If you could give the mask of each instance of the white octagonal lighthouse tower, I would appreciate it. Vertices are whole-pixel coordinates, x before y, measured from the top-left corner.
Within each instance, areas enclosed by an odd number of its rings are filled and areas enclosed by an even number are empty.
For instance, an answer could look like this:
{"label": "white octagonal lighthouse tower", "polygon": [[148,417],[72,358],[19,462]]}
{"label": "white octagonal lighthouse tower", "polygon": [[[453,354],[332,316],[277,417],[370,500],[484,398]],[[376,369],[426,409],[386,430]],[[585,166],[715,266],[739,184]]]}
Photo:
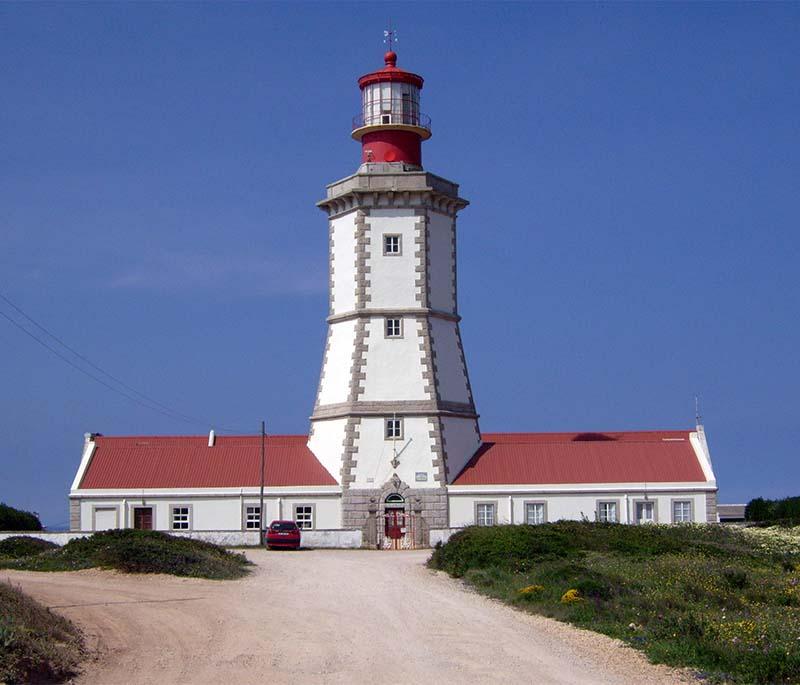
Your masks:
{"label": "white octagonal lighthouse tower", "polygon": [[413,522],[414,536],[422,539],[428,529],[448,527],[447,487],[480,447],[480,434],[459,331],[456,276],[456,214],[469,203],[458,196],[458,185],[423,170],[420,144],[431,136],[430,119],[419,111],[422,77],[396,67],[397,54],[388,51],[383,69],[360,77],[362,111],[354,120],[352,136],[362,144],[362,162],[356,173],[328,186],[327,197],[317,205],[329,215],[330,306],[327,337],[318,392],[311,422],[308,447],[343,487],[342,527],[364,530],[366,545],[392,535],[391,520],[398,520],[396,537],[408,537],[406,528]]}

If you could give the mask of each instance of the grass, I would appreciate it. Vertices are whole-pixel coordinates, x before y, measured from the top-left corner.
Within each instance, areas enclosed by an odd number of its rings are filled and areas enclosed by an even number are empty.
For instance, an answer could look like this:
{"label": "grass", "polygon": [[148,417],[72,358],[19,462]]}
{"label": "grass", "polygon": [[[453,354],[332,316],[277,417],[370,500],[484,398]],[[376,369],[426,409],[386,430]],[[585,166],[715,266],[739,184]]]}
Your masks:
{"label": "grass", "polygon": [[655,662],[692,667],[713,682],[767,683],[800,682],[800,536],[791,529],[739,529],[713,525],[635,526],[581,522],[560,522],[538,526],[471,527],[455,534],[445,545],[436,547],[428,565],[462,578],[478,591],[528,611],[552,617],[623,640],[646,653]]}
{"label": "grass", "polygon": [[0,581],[0,681],[4,683],[62,682],[76,673],[78,664],[83,655],[83,643],[80,633],[70,621],[50,611],[16,588]]}
{"label": "grass", "polygon": [[100,532],[86,538],[74,539],[62,547],[35,552],[34,554],[14,557],[0,552],[0,568],[39,571],[71,571],[97,567],[117,570],[128,573],[160,573],[182,576],[216,579],[232,579],[241,577],[248,573],[250,564],[243,554],[231,552],[213,544],[191,539],[171,536],[162,532],[126,529]]}

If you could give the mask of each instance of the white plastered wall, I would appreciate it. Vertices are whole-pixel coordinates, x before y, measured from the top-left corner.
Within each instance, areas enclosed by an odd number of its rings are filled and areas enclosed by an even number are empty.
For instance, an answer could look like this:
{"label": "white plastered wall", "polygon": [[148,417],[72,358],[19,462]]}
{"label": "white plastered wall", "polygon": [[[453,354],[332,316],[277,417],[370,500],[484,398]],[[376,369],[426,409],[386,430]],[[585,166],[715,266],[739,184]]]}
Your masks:
{"label": "white plastered wall", "polygon": [[[358,449],[357,458],[357,465],[353,471],[356,479],[352,488],[374,488],[383,486],[396,472],[399,478],[413,487],[438,487],[436,480],[436,470],[433,465],[433,440],[430,436],[430,427],[427,417],[403,417],[403,438],[394,442],[399,463],[395,470],[390,463],[393,457],[393,442],[384,438],[384,417],[367,417],[361,419],[358,436],[355,443]],[[427,473],[427,481],[416,481],[416,473]]]}
{"label": "white plastered wall", "polygon": [[343,453],[343,443],[345,438],[346,418],[338,418],[335,419],[313,421],[313,430],[308,442],[308,447],[314,455],[336,481],[341,484],[341,468]]}
{"label": "white plastered wall", "polygon": [[[370,241],[367,247],[367,260],[370,301],[369,306],[373,308],[403,308],[418,307],[416,282],[418,275],[416,271],[417,259],[415,255],[417,248],[415,243],[417,216],[413,214],[413,209],[373,209],[366,218],[367,231]],[[401,255],[383,256],[383,234],[401,234]]]}
{"label": "white plastered wall", "polygon": [[434,309],[450,312],[455,312],[456,307],[455,296],[455,290],[453,286],[455,266],[453,258],[453,233],[455,229],[454,219],[450,217],[434,211],[428,211],[428,247],[430,268],[428,273],[430,306]]}
{"label": "white plastered wall", "polygon": [[324,360],[324,366],[319,395],[319,403],[323,405],[343,402],[347,401],[348,396],[352,362],[352,355],[355,343],[355,333],[356,321],[351,319],[330,324],[330,336]]}
{"label": "white plastered wall", "polygon": [[[617,501],[619,522],[624,523],[634,522],[635,514],[634,502],[645,499],[644,489],[622,489],[582,493],[578,492],[560,493],[554,491],[508,492],[487,489],[482,492],[471,492],[467,494],[459,494],[451,489],[448,496],[451,526],[456,528],[475,524],[475,505],[479,502],[496,502],[497,524],[520,524],[525,522],[525,501],[546,502],[547,522],[561,520],[580,520],[584,517],[591,521],[595,520],[595,513],[598,501]],[[656,523],[672,523],[672,500],[692,501],[692,514],[695,522],[706,522],[705,492],[675,490],[655,493],[647,492],[648,500],[656,502]]]}
{"label": "white plastered wall", "polygon": [[442,417],[442,431],[445,444],[445,452],[449,471],[448,480],[451,481],[456,478],[469,460],[473,456],[480,446],[480,440],[475,419],[471,419],[451,417]]}
{"label": "white plastered wall", "polygon": [[355,310],[356,275],[355,260],[356,249],[355,224],[356,212],[352,212],[331,220],[333,244],[332,252],[333,266],[332,290],[331,294],[334,314]]}
{"label": "white plastered wall", "polygon": [[469,396],[464,367],[458,345],[455,322],[432,317],[431,322],[433,343],[440,396],[442,400],[465,403],[469,402]]}
{"label": "white plastered wall", "polygon": [[421,329],[422,323],[411,317],[404,318],[402,322],[402,338],[386,338],[384,333],[385,321],[383,317],[376,317],[369,320],[368,325],[369,335],[367,339],[368,347],[366,355],[365,378],[362,382],[363,392],[358,398],[363,401],[408,400],[430,399],[424,390],[425,382],[423,378],[422,353],[420,346],[422,342]]}
{"label": "white plastered wall", "polygon": [[[154,515],[153,520],[154,529],[168,531],[172,530],[171,512],[173,506],[190,506],[190,531],[236,531],[244,529],[243,507],[247,505],[257,506],[260,498],[255,494],[245,495],[233,492],[225,496],[205,496],[195,493],[189,494],[178,491],[169,494],[115,496],[86,498],[81,500],[81,530],[89,531],[102,528],[95,528],[96,510],[116,509],[117,528],[133,527],[133,510],[137,507],[152,507]],[[316,494],[300,495],[291,493],[285,496],[270,493],[265,498],[265,523],[282,518],[293,519],[295,504],[313,504],[315,514],[314,527],[318,529],[339,529],[341,525],[341,499],[338,494],[322,495]]]}

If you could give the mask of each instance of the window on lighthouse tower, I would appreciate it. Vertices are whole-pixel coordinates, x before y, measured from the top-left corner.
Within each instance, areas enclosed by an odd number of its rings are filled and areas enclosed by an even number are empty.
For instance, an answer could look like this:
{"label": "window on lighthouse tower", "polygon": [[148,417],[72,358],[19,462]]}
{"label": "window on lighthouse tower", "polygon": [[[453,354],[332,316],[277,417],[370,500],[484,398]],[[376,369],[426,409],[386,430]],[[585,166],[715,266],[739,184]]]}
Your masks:
{"label": "window on lighthouse tower", "polygon": [[398,318],[385,318],[385,337],[390,338],[402,338],[402,319]]}

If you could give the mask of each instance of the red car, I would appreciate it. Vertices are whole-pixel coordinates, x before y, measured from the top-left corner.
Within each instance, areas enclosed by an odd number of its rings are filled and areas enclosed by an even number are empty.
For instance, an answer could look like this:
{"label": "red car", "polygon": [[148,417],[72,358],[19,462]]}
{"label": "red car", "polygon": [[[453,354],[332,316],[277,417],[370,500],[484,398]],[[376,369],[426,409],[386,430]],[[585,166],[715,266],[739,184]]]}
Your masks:
{"label": "red car", "polygon": [[299,528],[294,521],[282,520],[276,520],[271,523],[264,535],[266,545],[268,549],[279,548],[298,549],[300,546],[301,536]]}

